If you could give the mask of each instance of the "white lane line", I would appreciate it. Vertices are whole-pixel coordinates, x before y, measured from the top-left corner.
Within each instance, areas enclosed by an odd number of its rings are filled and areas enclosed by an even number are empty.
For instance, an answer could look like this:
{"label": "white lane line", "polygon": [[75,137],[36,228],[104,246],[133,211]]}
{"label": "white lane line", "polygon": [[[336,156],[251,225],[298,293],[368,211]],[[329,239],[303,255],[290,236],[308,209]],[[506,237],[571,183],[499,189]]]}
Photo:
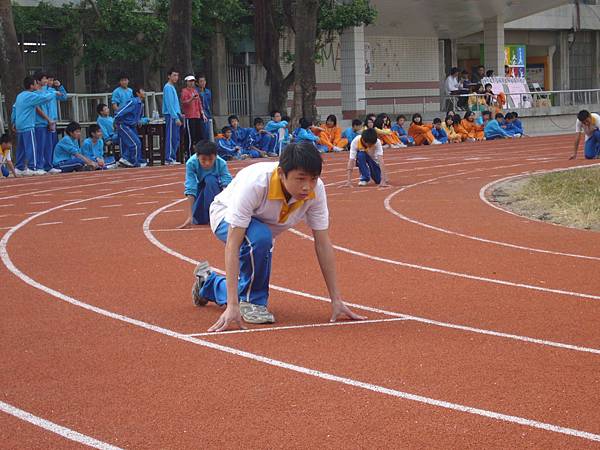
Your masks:
{"label": "white lane line", "polygon": [[[42,212],[37,216],[28,218],[16,225],[4,235],[0,241],[0,256],[7,269],[27,284],[51,295],[65,302],[116,320],[197,345],[265,364],[323,380],[335,382],[381,394],[440,408],[466,413],[505,422],[553,432],[588,440],[600,442],[600,435],[589,432],[530,419],[423,396],[353,379],[290,363],[193,337],[136,319],[112,312],[83,302],[44,285],[34,280],[17,268],[11,260],[7,250],[7,245],[12,235],[34,219],[62,207],[58,206]],[[149,215],[144,224],[144,232],[149,231],[149,219]],[[88,200],[105,197],[99,196]],[[116,195],[120,192],[105,195]]]}
{"label": "white lane line", "polygon": [[28,204],[32,205],[36,205],[47,204],[51,202],[49,201],[38,201],[34,202],[31,202]]}
{"label": "white lane line", "polygon": [[126,217],[143,216],[147,214],[145,213],[131,213],[129,214],[125,214],[122,216]]}
{"label": "white lane line", "polygon": [[83,193],[83,191],[79,190],[78,191],[74,191],[66,192],[67,195],[77,194],[79,193]]}
{"label": "white lane line", "polygon": [[46,226],[58,224],[62,224],[64,222],[60,221],[55,221],[57,222],[45,222],[36,224],[36,226]]}
{"label": "white lane line", "polygon": [[157,201],[148,201],[144,202],[139,202],[135,204],[137,205],[142,205],[155,204],[159,202]]}
{"label": "white lane line", "polygon": [[6,226],[8,227],[0,227],[0,230],[8,230],[12,228],[11,226]]}
{"label": "white lane line", "polygon": [[123,205],[121,204],[115,204],[111,205],[107,205],[99,206],[102,208],[111,208],[120,207]]}
{"label": "white lane line", "polygon": [[4,215],[0,215],[0,218],[3,218],[11,216],[13,214],[2,214]]}
{"label": "white lane line", "polygon": [[[398,194],[417,186],[434,184],[431,180],[437,180],[449,178],[456,175],[450,174],[426,180],[403,187],[395,191],[384,200],[384,206],[387,211],[401,219],[419,226],[450,235],[461,237],[472,240],[510,248],[545,254],[600,261],[600,257],[590,256],[549,250],[513,244],[507,242],[494,240],[452,231],[445,228],[439,227],[422,222],[405,215],[394,209],[391,205],[392,199]],[[523,173],[516,176],[504,178],[503,180],[528,175],[528,173]],[[556,170],[536,172],[537,173],[555,172]],[[481,189],[485,193],[487,188],[490,184]],[[572,170],[570,169],[560,169],[563,170]],[[480,197],[482,195],[480,190]]]}
{"label": "white lane line", "polygon": [[221,332],[222,333],[208,332],[189,334],[187,336],[199,337],[204,336],[222,336],[232,334],[242,334],[251,333],[268,332],[298,329],[320,328],[344,326],[379,323],[405,321],[410,320],[407,318],[391,318],[387,319],[377,319],[358,321],[348,321],[311,324],[261,328],[243,329]]}
{"label": "white lane line", "polygon": [[[478,328],[457,324],[444,322],[382,309],[354,303],[346,302],[347,305],[357,309],[387,316],[407,318],[414,321],[440,327],[502,338],[539,345],[586,353],[596,354],[600,355],[600,349],[580,346],[559,342],[512,334],[491,330]],[[175,204],[186,201],[186,199],[180,199],[169,205],[164,206],[151,213],[146,219],[143,226],[144,233],[149,241],[166,253],[195,266],[200,262],[182,254],[166,246],[155,237],[150,230],[150,225],[154,218],[164,210]],[[278,285],[270,284],[269,287],[274,290],[322,302],[331,303],[329,298],[283,287]],[[211,270],[224,275],[223,271],[215,267],[211,267]]]}
{"label": "white lane line", "polygon": [[64,208],[64,211],[79,211],[86,210],[89,208],[85,207],[78,207],[76,208]]}
{"label": "white lane line", "polygon": [[173,191],[161,191],[157,192],[157,194],[167,194],[175,192]]}
{"label": "white lane line", "polygon": [[206,226],[207,227],[195,227],[182,229],[178,228],[164,229],[155,229],[149,231],[153,232],[169,232],[190,231],[211,231],[210,227]]}
{"label": "white lane line", "polygon": [[100,220],[107,219],[110,217],[106,216],[101,216],[99,217],[83,218],[79,220],[83,221],[89,221]]}
{"label": "white lane line", "polygon": [[30,423],[72,441],[80,443],[93,448],[105,450],[120,450],[120,448],[98,440],[89,436],[83,434],[32,414],[7,403],[0,401],[0,411],[2,411],[17,418]]}
{"label": "white lane line", "polygon": [[163,212],[164,214],[169,213],[182,212],[185,210],[183,209],[175,209],[171,210],[167,210]]}
{"label": "white lane line", "polygon": [[26,215],[34,215],[39,213],[39,211],[31,211],[33,212],[28,212],[24,214]]}
{"label": "white lane line", "polygon": [[15,205],[13,204],[2,204],[1,206],[0,204],[0,208],[5,207],[11,207]]}
{"label": "white lane line", "polygon": [[41,193],[39,194],[34,194],[33,197],[42,197],[51,196],[54,194],[48,193]]}

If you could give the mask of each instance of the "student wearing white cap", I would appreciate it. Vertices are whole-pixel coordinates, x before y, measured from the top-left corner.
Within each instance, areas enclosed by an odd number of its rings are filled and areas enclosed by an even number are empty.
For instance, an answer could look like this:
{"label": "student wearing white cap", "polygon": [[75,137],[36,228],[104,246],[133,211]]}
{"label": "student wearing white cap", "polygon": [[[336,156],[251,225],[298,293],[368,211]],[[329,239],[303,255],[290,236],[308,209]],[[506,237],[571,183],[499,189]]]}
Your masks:
{"label": "student wearing white cap", "polygon": [[184,116],[184,127],[187,153],[186,158],[192,155],[195,144],[202,140],[202,131],[203,123],[206,119],[203,111],[202,100],[195,86],[196,78],[192,75],[185,76],[186,87],[181,90],[181,103]]}

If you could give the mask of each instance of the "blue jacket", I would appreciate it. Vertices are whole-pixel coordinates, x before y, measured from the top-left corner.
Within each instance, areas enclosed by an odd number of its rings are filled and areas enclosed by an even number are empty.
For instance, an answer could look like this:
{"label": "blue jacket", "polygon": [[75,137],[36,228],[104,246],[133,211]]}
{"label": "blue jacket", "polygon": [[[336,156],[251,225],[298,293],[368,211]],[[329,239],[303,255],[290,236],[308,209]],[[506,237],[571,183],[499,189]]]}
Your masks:
{"label": "blue jacket", "polygon": [[349,143],[351,143],[355,138],[361,134],[362,133],[355,132],[353,128],[352,127],[348,127],[350,128],[345,129],[343,133],[342,132],[342,137],[348,140]]}
{"label": "blue jacket", "polygon": [[[68,95],[63,85],[61,84],[58,89],[58,92],[60,92],[60,96],[57,96],[57,101],[52,101],[48,103],[48,111],[47,115],[51,120],[56,121],[58,120],[58,101],[66,102],[68,98]],[[48,91],[53,93],[57,91],[55,87],[48,86],[47,89]]]}
{"label": "blue jacket", "polygon": [[228,153],[237,152],[236,148],[234,148],[238,145],[231,139],[227,140],[226,138],[221,138],[217,140],[217,144],[219,148],[225,150],[225,153],[230,154]]}
{"label": "blue jacket", "polygon": [[110,140],[113,138],[115,133],[114,128],[114,118],[109,116],[105,117],[101,116],[98,116],[96,122],[100,128],[103,134],[103,139]]}
{"label": "blue jacket", "polygon": [[83,143],[81,149],[81,153],[88,158],[94,161],[104,158],[104,143],[102,139],[99,139],[94,145],[92,138],[86,138]]}
{"label": "blue jacket", "polygon": [[201,96],[203,109],[205,116],[209,119],[213,118],[212,117],[212,93],[210,89],[206,88],[202,92],[198,87],[197,90],[200,96]]}
{"label": "blue jacket", "polygon": [[221,188],[225,188],[231,181],[232,177],[228,169],[226,161],[217,156],[212,168],[208,170],[202,168],[196,155],[192,155],[186,162],[186,176],[184,185],[185,189],[184,194],[197,196],[198,186],[204,179],[208,175],[214,175],[218,180]]}
{"label": "blue jacket", "polygon": [[407,135],[407,133],[405,129],[396,123],[391,126],[391,130],[397,133],[399,137]]}
{"label": "blue jacket", "polygon": [[520,119],[516,119],[512,122],[514,127],[516,127],[517,130],[519,130],[518,133],[523,134],[524,134],[524,129],[522,123]]}
{"label": "blue jacket", "polygon": [[448,142],[448,137],[446,131],[443,129],[439,129],[439,130],[434,127],[431,131],[433,135],[439,142],[446,143]]}
{"label": "blue jacket", "polygon": [[31,130],[36,126],[36,107],[44,105],[53,100],[57,95],[53,92],[44,90],[42,91],[24,91],[17,95],[13,108],[12,121],[18,132],[23,132]]}
{"label": "blue jacket", "polygon": [[315,142],[319,141],[319,138],[315,135],[313,134],[311,130],[306,129],[302,128],[300,128],[296,130],[296,142],[300,142],[304,141]]}
{"label": "blue jacket", "polygon": [[231,127],[232,131],[232,139],[235,144],[241,147],[245,146],[246,143],[251,129],[238,126],[239,127],[235,128]]}
{"label": "blue jacket", "polygon": [[53,164],[57,165],[61,162],[75,157],[75,154],[80,153],[81,155],[81,150],[79,146],[79,141],[74,139],[67,135],[66,135],[56,144],[54,151]]}
{"label": "blue jacket", "polygon": [[179,100],[175,86],[169,83],[165,83],[163,90],[163,98],[162,111],[163,115],[168,115],[174,119],[181,119],[181,112]]}
{"label": "blue jacket", "polygon": [[124,89],[119,86],[113,90],[111,100],[111,104],[117,104],[120,109],[128,100],[134,97],[132,89],[128,88]]}
{"label": "blue jacket", "polygon": [[136,127],[140,123],[145,122],[142,120],[144,105],[141,100],[137,97],[133,97],[124,105],[118,110],[114,117],[114,122],[120,125],[123,124],[129,127]]}
{"label": "blue jacket", "polygon": [[268,151],[270,142],[271,142],[271,137],[267,134],[258,132],[255,128],[249,129],[248,137],[246,143],[246,147],[249,148],[253,146],[263,151]]}
{"label": "blue jacket", "polygon": [[498,136],[508,137],[509,135],[500,125],[496,119],[489,121],[485,127],[484,130],[485,137],[487,138],[500,137]]}

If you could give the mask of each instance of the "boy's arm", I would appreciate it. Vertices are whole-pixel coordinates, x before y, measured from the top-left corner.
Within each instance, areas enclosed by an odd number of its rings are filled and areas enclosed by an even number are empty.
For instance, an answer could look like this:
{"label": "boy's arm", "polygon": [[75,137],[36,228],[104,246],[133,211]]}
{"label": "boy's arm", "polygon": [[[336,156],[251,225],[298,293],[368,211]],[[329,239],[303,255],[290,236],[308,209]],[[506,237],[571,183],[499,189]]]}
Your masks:
{"label": "boy's arm", "polygon": [[239,253],[241,245],[244,239],[247,228],[239,227],[235,227],[230,224],[225,249],[225,264],[227,295],[227,305],[226,309],[219,318],[217,322],[210,327],[208,331],[214,332],[225,331],[235,322],[242,329],[247,328],[243,325],[240,311],[238,295],[238,279],[240,270],[239,261]]}
{"label": "boy's arm", "polygon": [[572,155],[569,159],[572,160],[577,158],[578,151],[581,139],[583,132],[579,132],[576,136],[576,139],[574,147],[574,151]]}
{"label": "boy's arm", "polygon": [[227,164],[223,164],[220,171],[219,175],[219,179],[221,187],[224,188],[230,184],[232,180],[232,177],[228,169]]}
{"label": "boy's arm", "polygon": [[6,164],[11,172],[15,178],[18,177],[17,173],[16,173],[14,165],[11,160],[7,160],[6,163]]}
{"label": "boy's arm", "polygon": [[[366,318],[351,311],[343,302],[338,288],[335,264],[335,257],[333,247],[330,239],[328,230],[313,230],[314,244],[317,257],[325,282],[327,286],[332,305],[332,314],[329,322],[336,322],[339,317],[344,315],[353,320],[363,320]],[[239,258],[237,252],[234,257]]]}
{"label": "boy's arm", "polygon": [[37,108],[36,106],[36,113],[40,116],[46,121],[49,123],[52,122],[50,118],[46,115],[44,111],[38,106]]}

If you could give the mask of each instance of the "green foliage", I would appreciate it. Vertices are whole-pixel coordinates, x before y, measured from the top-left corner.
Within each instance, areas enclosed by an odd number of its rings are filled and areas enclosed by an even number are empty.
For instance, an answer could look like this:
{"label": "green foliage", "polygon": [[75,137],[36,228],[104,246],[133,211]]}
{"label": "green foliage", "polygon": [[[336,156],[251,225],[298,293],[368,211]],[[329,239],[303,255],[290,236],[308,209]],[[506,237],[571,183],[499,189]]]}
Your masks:
{"label": "green foliage", "polygon": [[344,29],[364,25],[368,25],[373,24],[377,16],[377,10],[371,6],[368,0],[354,0],[350,3],[340,3],[335,0],[321,0],[318,22],[318,30],[322,33],[334,32],[341,34]]}

